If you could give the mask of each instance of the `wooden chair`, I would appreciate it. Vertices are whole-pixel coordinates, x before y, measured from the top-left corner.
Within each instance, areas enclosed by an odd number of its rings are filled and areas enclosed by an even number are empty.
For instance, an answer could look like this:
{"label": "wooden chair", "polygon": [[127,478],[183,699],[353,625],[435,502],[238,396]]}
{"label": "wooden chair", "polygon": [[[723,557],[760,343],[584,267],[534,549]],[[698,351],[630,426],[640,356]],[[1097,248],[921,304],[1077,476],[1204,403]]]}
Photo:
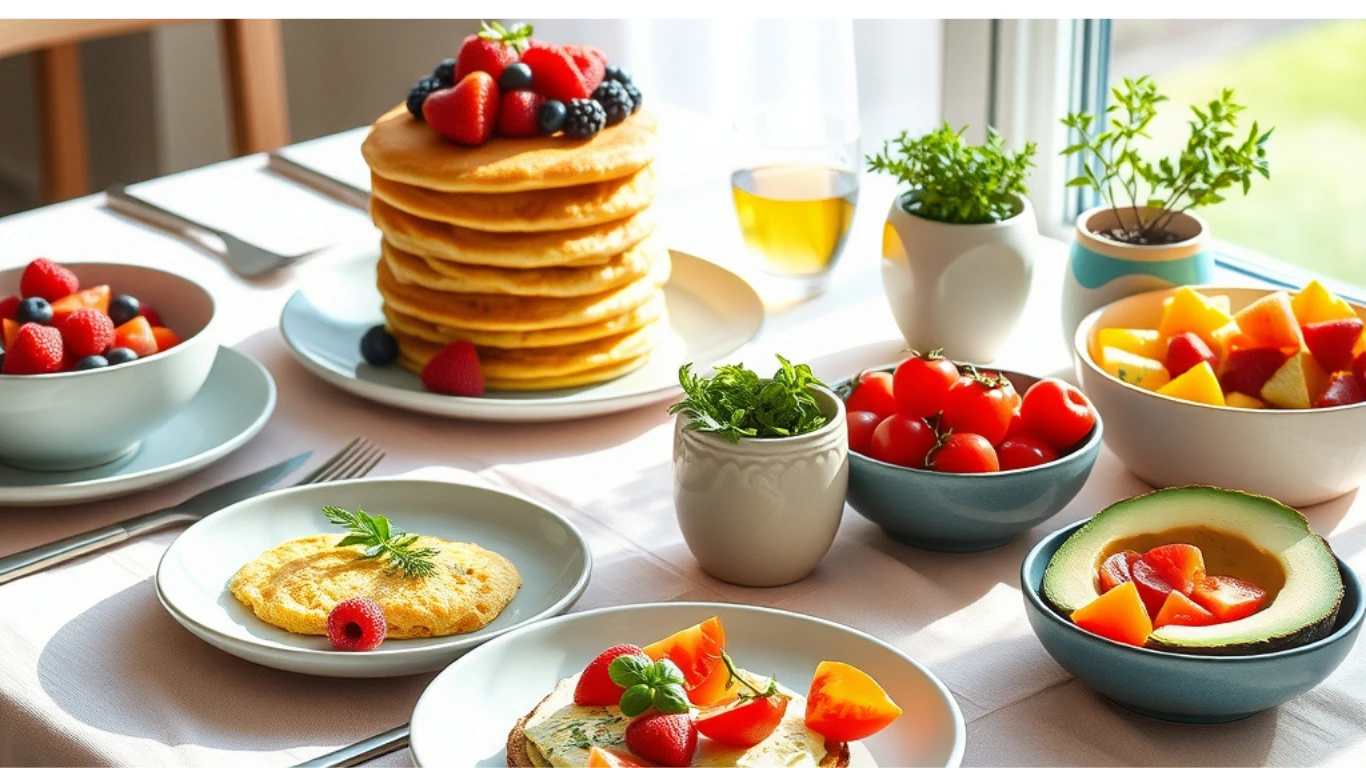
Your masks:
{"label": "wooden chair", "polygon": [[[125,19],[121,20],[0,20],[0,57],[28,53],[36,56],[35,79],[41,134],[43,202],[54,202],[90,193],[89,159],[80,73],[79,45],[82,41],[141,31],[184,21]],[[271,150],[288,143],[289,134],[280,25],[279,20],[218,20],[224,58],[233,150],[238,155]]]}

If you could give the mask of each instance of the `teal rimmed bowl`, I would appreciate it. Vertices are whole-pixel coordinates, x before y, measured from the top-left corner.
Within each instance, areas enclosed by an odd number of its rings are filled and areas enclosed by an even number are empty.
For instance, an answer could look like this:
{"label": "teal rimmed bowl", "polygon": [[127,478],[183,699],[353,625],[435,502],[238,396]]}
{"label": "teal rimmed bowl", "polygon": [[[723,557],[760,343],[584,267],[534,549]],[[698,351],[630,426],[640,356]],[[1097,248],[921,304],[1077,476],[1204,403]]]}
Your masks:
{"label": "teal rimmed bowl", "polygon": [[[857,512],[877,524],[898,542],[926,549],[954,552],[980,551],[1005,545],[1027,530],[1059,513],[1083,487],[1099,454],[1104,428],[1098,416],[1096,426],[1072,453],[1037,467],[982,474],[953,474],[904,467],[879,461],[851,450],[847,502]],[[1026,374],[991,368],[1006,376],[1021,395],[1039,379]],[[894,365],[876,370],[893,370]]]}
{"label": "teal rimmed bowl", "polygon": [[1047,565],[1064,541],[1087,521],[1079,521],[1046,537],[1031,549],[1021,567],[1021,584],[1028,620],[1045,650],[1070,673],[1125,709],[1153,718],[1186,723],[1219,723],[1239,720],[1278,705],[1308,691],[1328,677],[1347,656],[1359,635],[1366,610],[1360,582],[1350,567],[1338,558],[1345,593],[1332,634],[1322,639],[1296,648],[1262,654],[1235,656],[1205,656],[1154,650],[1118,643],[1083,630],[1046,603],[1039,591]]}

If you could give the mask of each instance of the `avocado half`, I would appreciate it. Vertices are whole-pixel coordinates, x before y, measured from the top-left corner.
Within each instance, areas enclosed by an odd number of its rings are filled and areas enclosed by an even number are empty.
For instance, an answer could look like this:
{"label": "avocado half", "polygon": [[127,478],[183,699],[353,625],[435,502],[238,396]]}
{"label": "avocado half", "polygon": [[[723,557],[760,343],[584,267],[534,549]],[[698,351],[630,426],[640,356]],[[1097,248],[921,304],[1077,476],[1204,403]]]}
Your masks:
{"label": "avocado half", "polygon": [[[1206,529],[1214,535],[1242,539],[1279,564],[1285,581],[1267,606],[1247,618],[1222,624],[1200,627],[1167,625],[1152,632],[1146,644],[1149,648],[1205,655],[1244,655],[1269,652],[1311,642],[1330,634],[1343,597],[1343,585],[1337,562],[1325,540],[1311,532],[1307,519],[1297,511],[1267,497],[1207,486],[1189,486],[1160,490],[1112,504],[1081,527],[1061,545],[1048,564],[1042,583],[1042,596],[1065,617],[1098,597],[1098,570],[1103,560],[1130,539],[1174,543],[1182,538],[1175,532]],[[1170,540],[1160,540],[1169,531],[1174,533]]]}

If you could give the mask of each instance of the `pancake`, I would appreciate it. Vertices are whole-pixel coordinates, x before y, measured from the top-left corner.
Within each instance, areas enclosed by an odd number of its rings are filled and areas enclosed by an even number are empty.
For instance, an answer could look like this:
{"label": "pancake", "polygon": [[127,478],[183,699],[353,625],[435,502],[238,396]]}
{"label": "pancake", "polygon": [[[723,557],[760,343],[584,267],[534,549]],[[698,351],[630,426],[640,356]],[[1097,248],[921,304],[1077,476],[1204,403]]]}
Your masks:
{"label": "pancake", "polygon": [[533,268],[563,266],[588,266],[605,264],[615,255],[627,250],[649,236],[655,230],[655,220],[648,210],[620,220],[575,229],[526,233],[512,232],[487,232],[419,218],[394,207],[373,195],[370,199],[370,213],[373,221],[389,241],[404,251],[426,258],[458,263],[509,268]]}
{"label": "pancake", "polygon": [[436,291],[399,280],[383,258],[378,263],[377,285],[385,303],[406,315],[439,325],[482,331],[524,331],[580,326],[603,322],[641,306],[654,297],[658,289],[667,282],[670,270],[670,259],[664,258],[657,261],[643,278],[614,289],[595,294],[571,297],[534,297],[476,293],[455,293]]}
{"label": "pancake", "polygon": [[[614,364],[646,354],[657,345],[661,329],[653,323],[641,328],[612,336],[565,346],[518,349],[492,348],[476,348],[481,370],[486,378],[501,380],[526,380],[566,376]],[[401,355],[419,370],[443,349],[444,345],[428,341],[396,331],[395,335]]]}
{"label": "pancake", "polygon": [[665,316],[667,304],[661,291],[647,302],[625,313],[594,324],[542,330],[505,332],[462,329],[439,325],[406,315],[391,306],[382,307],[390,332],[399,332],[444,346],[457,341],[468,341],[476,346],[516,349],[567,345],[615,335],[642,327]]}
{"label": "pancake", "polygon": [[510,192],[575,186],[629,176],[648,165],[655,158],[657,122],[653,115],[644,110],[586,140],[572,139],[562,134],[524,138],[493,137],[477,148],[456,144],[410,114],[401,104],[376,120],[361,147],[366,162],[376,174],[393,181],[447,192]]}
{"label": "pancake", "polygon": [[[650,358],[648,354],[602,367],[573,374],[535,379],[496,379],[485,376],[485,388],[491,391],[520,391],[525,392],[567,389],[601,383],[619,378],[644,365]],[[400,355],[399,362],[404,368],[419,375],[422,367],[413,361]]]}
{"label": "pancake", "polygon": [[577,186],[545,190],[491,194],[464,192],[444,192],[400,183],[372,174],[372,194],[394,207],[420,218],[486,232],[538,232],[575,229],[621,220],[641,212],[651,204],[657,193],[656,177],[652,167],[647,166],[634,174],[620,178]]}
{"label": "pancake", "polygon": [[595,267],[549,267],[538,269],[506,269],[495,267],[465,265],[426,259],[406,253],[386,240],[382,244],[381,255],[399,281],[445,292],[502,294],[525,296],[563,297],[587,295],[617,288],[643,278],[658,259],[668,259],[667,251],[658,244],[647,241],[617,256],[608,264]]}
{"label": "pancake", "polygon": [[503,556],[473,544],[420,536],[416,546],[438,548],[436,574],[421,578],[408,578],[393,572],[384,558],[361,560],[362,546],[336,547],[343,534],[325,534],[288,541],[268,550],[242,567],[228,584],[233,596],[267,623],[297,634],[325,635],[327,615],[340,601],[357,596],[370,597],[380,605],[388,622],[387,636],[394,639],[441,636],[471,632],[489,624],[513,598],[522,584],[517,568]]}

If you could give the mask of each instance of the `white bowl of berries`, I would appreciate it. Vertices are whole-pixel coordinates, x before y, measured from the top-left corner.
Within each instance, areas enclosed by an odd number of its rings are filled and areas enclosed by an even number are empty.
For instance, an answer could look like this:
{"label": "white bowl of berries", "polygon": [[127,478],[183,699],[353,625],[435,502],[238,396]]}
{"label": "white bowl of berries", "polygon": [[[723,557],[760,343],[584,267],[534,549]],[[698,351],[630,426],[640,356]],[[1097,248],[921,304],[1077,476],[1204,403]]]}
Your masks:
{"label": "white bowl of berries", "polygon": [[215,300],[205,288],[179,275],[147,267],[106,263],[83,263],[63,267],[43,258],[24,266],[0,272],[0,425],[0,462],[28,469],[58,471],[88,468],[114,461],[136,450],[142,438],[172,418],[202,388],[219,350],[214,338]]}

